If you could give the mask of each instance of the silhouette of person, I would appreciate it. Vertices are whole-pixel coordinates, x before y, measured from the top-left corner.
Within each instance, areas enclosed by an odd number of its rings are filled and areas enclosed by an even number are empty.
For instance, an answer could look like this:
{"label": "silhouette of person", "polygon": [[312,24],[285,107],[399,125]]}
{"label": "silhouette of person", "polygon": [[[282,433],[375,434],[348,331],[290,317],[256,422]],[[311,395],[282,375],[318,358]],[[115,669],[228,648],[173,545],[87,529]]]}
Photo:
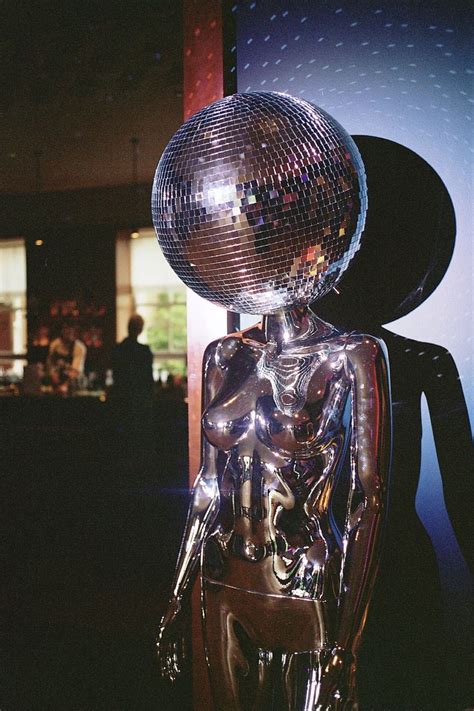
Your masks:
{"label": "silhouette of person", "polygon": [[113,386],[113,396],[118,409],[119,429],[130,445],[150,446],[154,383],[152,367],[153,361],[153,355],[148,345],[140,344],[137,339],[143,330],[144,320],[140,315],[135,314],[130,317],[128,324],[128,336],[119,344],[115,346],[112,354]]}
{"label": "silhouette of person", "polygon": [[419,342],[393,333],[381,326],[411,312],[432,293],[442,279],[452,257],[455,235],[455,215],[449,195],[440,178],[429,165],[412,151],[388,140],[364,136],[355,136],[367,173],[369,206],[363,246],[338,288],[339,294],[332,293],[314,306],[318,316],[338,325],[365,331],[383,339],[388,349],[393,407],[393,455],[388,512],[381,564],[363,638],[358,675],[361,711],[431,711],[464,708],[470,704],[467,676],[455,687],[446,688],[445,643],[442,596],[436,556],[430,539],[415,510],[415,499],[420,475],[421,453],[421,395],[426,395],[443,485],[446,508],[462,552],[471,569],[474,561],[473,464],[470,426],[465,402],[455,363],[447,350],[438,345]]}
{"label": "silhouette of person", "polygon": [[180,400],[184,400],[185,395],[185,391],[183,385],[181,376],[170,373],[167,377],[166,382],[165,394],[169,397]]}

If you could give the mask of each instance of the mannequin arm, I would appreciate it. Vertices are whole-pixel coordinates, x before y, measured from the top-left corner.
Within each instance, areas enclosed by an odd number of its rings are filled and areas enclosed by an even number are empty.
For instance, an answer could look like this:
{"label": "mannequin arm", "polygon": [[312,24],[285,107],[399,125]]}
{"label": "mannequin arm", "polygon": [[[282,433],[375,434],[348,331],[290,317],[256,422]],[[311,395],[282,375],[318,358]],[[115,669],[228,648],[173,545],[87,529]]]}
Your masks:
{"label": "mannequin arm", "polygon": [[[355,701],[355,683],[356,657],[377,572],[380,549],[382,521],[390,462],[391,412],[386,360],[381,344],[373,338],[365,336],[355,344],[349,344],[347,351],[349,374],[352,382],[353,420],[351,451],[351,493],[349,497],[343,545],[343,555],[337,629],[334,648],[327,656],[323,667],[319,701],[326,708],[341,698]],[[357,492],[360,504],[354,499]]]}
{"label": "mannequin arm", "polygon": [[[215,520],[219,506],[219,494],[217,474],[214,470],[214,458],[211,453],[206,452],[206,456],[194,485],[186,526],[182,541],[172,588],[171,598],[180,602],[194,579],[198,564],[202,545]],[[206,449],[212,449],[211,445],[207,445]]]}
{"label": "mannequin arm", "polygon": [[[160,624],[157,640],[157,648],[162,676],[173,681],[181,670],[185,656],[185,640],[188,624],[188,601],[189,595],[198,566],[201,548],[214,522],[219,509],[219,496],[217,462],[217,450],[203,438],[202,449],[201,468],[194,484],[188,516],[179,555],[168,608]],[[215,344],[211,344],[205,351],[203,373],[203,407],[206,407],[216,393],[221,381],[221,374],[215,358]]]}
{"label": "mannequin arm", "polygon": [[382,346],[376,339],[366,336],[348,353],[353,387],[353,427],[351,449],[352,488],[358,487],[362,496],[362,501],[353,513],[348,515],[345,536],[345,545],[338,628],[338,646],[355,654],[358,647],[377,570],[380,550],[381,528],[390,464],[391,415],[387,365]]}

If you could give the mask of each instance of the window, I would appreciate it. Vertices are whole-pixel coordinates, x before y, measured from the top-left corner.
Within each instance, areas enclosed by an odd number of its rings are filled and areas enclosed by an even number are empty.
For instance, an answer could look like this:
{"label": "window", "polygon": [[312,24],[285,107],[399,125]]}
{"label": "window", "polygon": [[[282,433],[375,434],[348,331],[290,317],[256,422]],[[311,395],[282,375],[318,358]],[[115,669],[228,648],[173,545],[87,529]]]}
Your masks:
{"label": "window", "polygon": [[186,289],[166,261],[158,245],[154,231],[150,229],[141,229],[136,239],[131,239],[125,234],[119,235],[117,246],[117,310],[118,340],[124,337],[128,319],[132,312],[138,313],[145,319],[145,330],[138,340],[149,345],[154,354],[154,364],[155,376],[164,379],[169,372],[184,375],[186,370]]}
{"label": "window", "polygon": [[0,368],[4,372],[10,371],[17,376],[21,376],[25,362],[27,336],[26,319],[26,251],[24,239],[19,238],[0,240]]}

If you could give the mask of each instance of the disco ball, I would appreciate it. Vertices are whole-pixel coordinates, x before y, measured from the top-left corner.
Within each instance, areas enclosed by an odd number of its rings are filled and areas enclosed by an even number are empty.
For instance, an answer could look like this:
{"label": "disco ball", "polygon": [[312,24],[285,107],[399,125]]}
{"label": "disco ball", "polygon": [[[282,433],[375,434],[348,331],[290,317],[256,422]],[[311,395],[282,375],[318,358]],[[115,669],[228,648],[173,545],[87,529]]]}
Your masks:
{"label": "disco ball", "polygon": [[152,213],[158,240],[166,258],[179,277],[199,295],[232,311],[256,314],[269,314],[281,309],[307,304],[330,290],[347,268],[359,246],[367,205],[365,174],[361,157],[351,137],[331,116],[309,102],[279,93],[263,92],[236,94],[217,101],[198,112],[182,125],[168,144],[157,167],[152,194]]}

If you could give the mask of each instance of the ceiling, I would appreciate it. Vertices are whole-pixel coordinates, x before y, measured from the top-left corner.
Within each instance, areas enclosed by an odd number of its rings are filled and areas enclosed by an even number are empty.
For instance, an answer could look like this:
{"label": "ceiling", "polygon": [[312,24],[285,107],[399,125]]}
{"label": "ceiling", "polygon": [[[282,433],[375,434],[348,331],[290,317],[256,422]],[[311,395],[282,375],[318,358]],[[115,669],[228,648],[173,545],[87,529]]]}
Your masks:
{"label": "ceiling", "polygon": [[182,2],[166,0],[137,0],[130,2],[53,0],[36,3],[14,0],[8,0],[0,6],[0,172],[0,189],[1,193],[59,190],[129,183],[132,179],[132,137],[138,138],[138,181],[150,181],[163,148],[182,120]]}

